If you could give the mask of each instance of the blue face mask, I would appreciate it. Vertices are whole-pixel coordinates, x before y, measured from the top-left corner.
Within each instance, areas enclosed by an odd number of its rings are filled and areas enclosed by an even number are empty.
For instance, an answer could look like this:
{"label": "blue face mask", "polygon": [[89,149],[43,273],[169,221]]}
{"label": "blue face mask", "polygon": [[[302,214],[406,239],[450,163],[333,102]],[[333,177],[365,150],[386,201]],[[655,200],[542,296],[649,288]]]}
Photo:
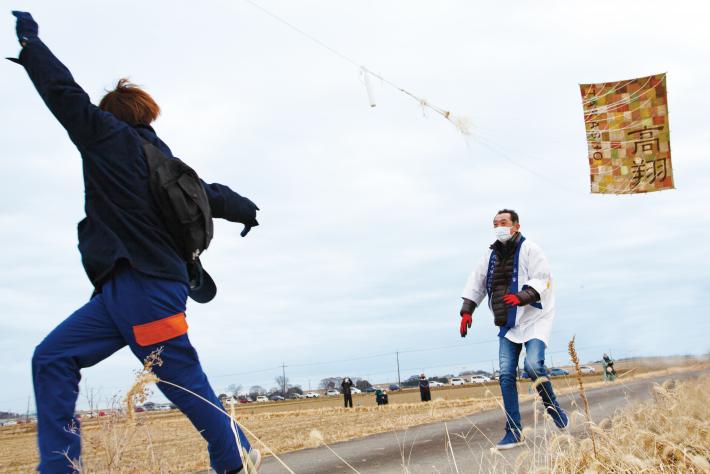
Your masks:
{"label": "blue face mask", "polygon": [[513,237],[511,234],[512,227],[499,226],[494,228],[494,232],[495,232],[497,240],[503,243],[507,242],[509,240]]}

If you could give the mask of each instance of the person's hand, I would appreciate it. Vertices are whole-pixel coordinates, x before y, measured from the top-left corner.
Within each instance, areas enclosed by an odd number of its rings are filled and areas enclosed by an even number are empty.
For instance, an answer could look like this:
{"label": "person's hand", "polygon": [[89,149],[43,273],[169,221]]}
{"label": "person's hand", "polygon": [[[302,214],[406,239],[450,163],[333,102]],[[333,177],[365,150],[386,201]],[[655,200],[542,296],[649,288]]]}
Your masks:
{"label": "person's hand", "polygon": [[514,294],[507,294],[502,297],[504,303],[505,303],[510,306],[520,306],[521,302],[518,296]]}
{"label": "person's hand", "polygon": [[12,11],[12,15],[16,17],[16,31],[19,43],[24,47],[29,40],[38,37],[38,25],[29,12],[16,11]]}
{"label": "person's hand", "polygon": [[465,337],[467,334],[468,329],[471,327],[472,323],[472,315],[469,313],[463,313],[462,315],[461,313],[461,318],[460,331],[461,337]]}
{"label": "person's hand", "polygon": [[243,198],[250,209],[251,212],[253,212],[254,217],[251,222],[244,224],[244,228],[240,234],[242,238],[248,234],[252,227],[258,226],[259,224],[255,217],[256,215],[256,211],[260,210],[258,206],[251,201],[251,200],[247,198]]}
{"label": "person's hand", "polygon": [[243,229],[240,234],[241,237],[245,237],[249,232],[252,228],[259,225],[258,222],[254,221],[256,222],[252,225],[245,225]]}

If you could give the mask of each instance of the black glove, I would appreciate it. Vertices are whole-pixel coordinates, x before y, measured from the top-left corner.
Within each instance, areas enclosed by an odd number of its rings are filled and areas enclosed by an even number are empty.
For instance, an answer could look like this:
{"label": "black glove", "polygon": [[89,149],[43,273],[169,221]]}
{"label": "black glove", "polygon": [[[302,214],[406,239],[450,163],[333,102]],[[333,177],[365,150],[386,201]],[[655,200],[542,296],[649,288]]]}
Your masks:
{"label": "black glove", "polygon": [[24,47],[29,40],[38,38],[38,25],[32,17],[31,13],[18,11],[12,11],[12,15],[17,18],[16,25],[16,31],[19,43]]}
{"label": "black glove", "polygon": [[244,228],[241,233],[240,232],[241,237],[245,237],[249,232],[251,228],[260,225],[256,219],[256,211],[260,210],[258,206],[256,206],[250,199],[242,197],[253,213],[254,216],[250,222],[244,224]]}

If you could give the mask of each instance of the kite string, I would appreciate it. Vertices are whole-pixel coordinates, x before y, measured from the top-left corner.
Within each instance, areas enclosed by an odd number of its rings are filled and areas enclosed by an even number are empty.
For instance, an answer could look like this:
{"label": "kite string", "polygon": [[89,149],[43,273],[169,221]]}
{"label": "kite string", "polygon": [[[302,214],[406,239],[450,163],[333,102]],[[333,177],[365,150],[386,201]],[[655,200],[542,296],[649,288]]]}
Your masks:
{"label": "kite string", "polygon": [[513,159],[506,153],[497,148],[494,144],[490,143],[488,139],[484,138],[479,132],[476,132],[476,142],[495,154],[504,159],[513,165],[529,173],[558,187],[565,192],[576,194],[576,191],[563,184],[559,181],[552,178],[547,175],[538,172],[520,163]]}
{"label": "kite string", "polygon": [[594,108],[586,109],[583,104],[585,115],[596,115],[607,112],[611,110],[615,110],[623,106],[628,104],[649,92],[654,90],[655,86],[647,88],[644,87],[656,76],[649,76],[645,82],[640,86],[639,90],[634,93],[631,93],[628,98],[617,101]]}
{"label": "kite string", "polygon": [[[600,92],[600,95],[595,95],[590,99],[586,100],[589,95],[591,91],[591,87],[588,87],[587,92],[583,98],[583,104],[590,103],[608,95],[612,94],[631,83],[638,79],[632,79],[627,81],[622,81],[616,82],[617,86],[611,90],[602,94],[601,94],[607,86],[609,86],[614,83],[603,83],[603,85],[599,92]],[[580,84],[580,86],[592,86],[597,84]]]}
{"label": "kite string", "polygon": [[[243,0],[247,3],[301,35],[345,61],[385,83],[415,100],[424,108],[428,108],[437,113],[449,121],[465,135],[471,135],[470,124],[463,118],[456,118],[448,111],[431,103],[378,74],[298,27],[260,5],[252,0]],[[500,156],[512,164],[534,175],[551,183],[568,192],[575,192],[558,182],[517,162],[478,136],[480,143],[491,151]],[[607,105],[606,112],[609,108],[628,103],[646,93],[651,89],[648,89],[642,93],[635,96],[633,94],[627,99]],[[583,98],[583,105],[599,98],[617,91],[634,80],[630,80],[615,89],[588,101],[585,100],[589,92]],[[641,88],[655,76],[650,76]],[[618,168],[620,167],[612,167],[612,171]],[[594,175],[602,173],[591,173]],[[593,111],[598,109],[590,109]]]}
{"label": "kite string", "polygon": [[468,125],[460,118],[453,118],[451,112],[435,105],[403,88],[395,83],[372,71],[348,56],[344,54],[315,37],[272,12],[252,0],[244,0],[245,2],[254,7],[298,33],[321,47],[327,50],[341,59],[359,68],[365,72],[379,79],[384,83],[394,88],[415,100],[424,108],[428,108],[445,118],[458,128],[460,132],[466,135],[470,135],[470,130]]}
{"label": "kite string", "polygon": [[[513,165],[553,185],[566,192],[577,194],[576,191],[563,184],[559,181],[544,174],[539,173],[532,169],[518,162],[512,158],[506,153],[498,148],[494,141],[482,135],[477,131],[475,135],[476,142]],[[634,184],[631,178],[625,187],[609,189],[611,194],[632,194],[641,186],[642,182],[638,182]],[[594,172],[590,165],[589,176],[605,176],[612,175],[617,170],[630,166],[622,164],[620,165],[596,165],[597,167],[601,166],[608,167],[610,170],[603,172]],[[527,155],[528,158],[535,160],[537,158]],[[613,182],[611,186],[617,186]],[[588,195],[592,196],[593,193]]]}

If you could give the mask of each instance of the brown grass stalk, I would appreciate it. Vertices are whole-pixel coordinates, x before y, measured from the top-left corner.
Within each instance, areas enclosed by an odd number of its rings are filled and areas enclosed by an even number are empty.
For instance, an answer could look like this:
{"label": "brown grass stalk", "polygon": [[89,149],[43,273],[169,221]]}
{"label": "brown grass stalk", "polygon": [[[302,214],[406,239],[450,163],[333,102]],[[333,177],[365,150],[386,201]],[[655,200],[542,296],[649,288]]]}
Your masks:
{"label": "brown grass stalk", "polygon": [[[575,376],[578,382],[578,390],[583,403],[588,426],[592,425],[592,421],[589,409],[589,405],[584,388],[581,370],[578,356],[575,347],[575,336],[573,336],[568,345],[568,350],[571,361],[575,368]],[[588,430],[592,443],[593,450],[595,458],[598,457],[596,442],[594,432],[590,430]]]}

